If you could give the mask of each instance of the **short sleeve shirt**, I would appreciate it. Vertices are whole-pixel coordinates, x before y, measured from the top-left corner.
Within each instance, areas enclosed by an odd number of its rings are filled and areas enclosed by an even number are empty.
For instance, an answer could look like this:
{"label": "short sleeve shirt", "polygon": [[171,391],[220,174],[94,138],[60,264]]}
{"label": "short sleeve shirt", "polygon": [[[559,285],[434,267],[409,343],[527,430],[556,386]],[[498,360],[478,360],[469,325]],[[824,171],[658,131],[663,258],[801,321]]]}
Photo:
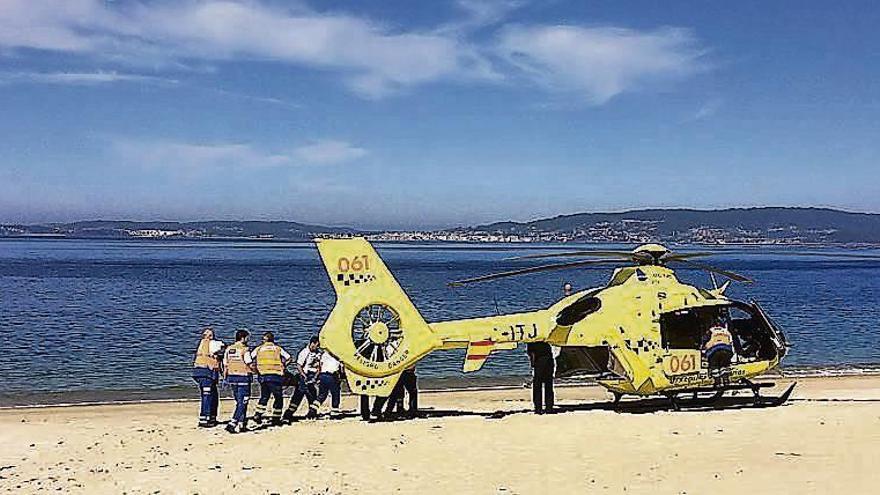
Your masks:
{"label": "short sleeve shirt", "polygon": [[321,356],[321,351],[319,350],[312,352],[307,345],[306,347],[299,352],[297,359],[297,363],[303,368],[303,371],[307,373],[312,372],[317,372],[320,364]]}

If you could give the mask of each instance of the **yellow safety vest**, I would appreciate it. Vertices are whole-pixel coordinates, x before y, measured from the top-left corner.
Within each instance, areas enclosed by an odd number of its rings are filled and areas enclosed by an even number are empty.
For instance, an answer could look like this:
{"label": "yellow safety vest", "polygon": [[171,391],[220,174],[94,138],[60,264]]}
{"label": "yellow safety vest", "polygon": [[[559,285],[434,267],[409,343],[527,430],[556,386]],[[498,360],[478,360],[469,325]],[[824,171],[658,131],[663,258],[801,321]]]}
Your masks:
{"label": "yellow safety vest", "polygon": [[710,335],[709,339],[704,346],[704,349],[708,350],[720,344],[732,345],[732,338],[730,332],[726,329],[722,327],[713,327],[709,329]]}
{"label": "yellow safety vest", "polygon": [[245,362],[244,357],[249,351],[246,344],[237,341],[236,343],[228,347],[225,353],[225,357],[226,375],[245,376],[249,376],[251,373],[251,368]]}
{"label": "yellow safety vest", "polygon": [[260,375],[267,375],[272,374],[279,375],[283,375],[284,369],[281,353],[281,348],[273,343],[269,342],[265,342],[255,349],[256,363],[257,370]]}
{"label": "yellow safety vest", "polygon": [[216,356],[210,353],[210,345],[213,339],[207,338],[202,338],[196,351],[194,362],[193,366],[197,368],[207,368],[214,371],[219,370],[219,362]]}

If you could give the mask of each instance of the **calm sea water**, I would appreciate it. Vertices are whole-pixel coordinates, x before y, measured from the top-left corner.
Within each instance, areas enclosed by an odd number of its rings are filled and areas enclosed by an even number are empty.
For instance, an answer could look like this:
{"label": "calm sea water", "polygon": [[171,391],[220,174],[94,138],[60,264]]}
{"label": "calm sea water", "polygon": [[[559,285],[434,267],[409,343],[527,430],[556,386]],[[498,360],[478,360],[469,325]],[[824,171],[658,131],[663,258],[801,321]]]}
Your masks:
{"label": "calm sea water", "polygon": [[[159,389],[190,385],[190,362],[201,328],[212,324],[227,343],[236,328],[276,331],[279,343],[294,353],[320,328],[335,299],[313,245],[289,243],[38,240],[0,240],[0,336],[4,350],[0,363],[5,393]],[[880,365],[880,260],[833,259],[825,256],[793,257],[779,254],[785,250],[763,249],[726,253],[711,259],[711,263],[757,278],[755,285],[735,285],[729,293],[741,299],[758,299],[783,327],[794,347],[784,363],[788,366]],[[578,288],[596,287],[607,282],[611,268],[600,267],[528,276],[462,288],[448,288],[445,282],[525,265],[503,259],[536,251],[534,247],[515,246],[379,245],[379,252],[428,321],[477,316],[545,307],[559,298],[562,281],[569,280]],[[495,354],[478,376],[526,375],[527,361],[522,350]],[[440,377],[459,376],[463,352],[436,352],[420,364],[421,375]],[[679,270],[682,280],[706,286],[710,283],[705,273]]]}

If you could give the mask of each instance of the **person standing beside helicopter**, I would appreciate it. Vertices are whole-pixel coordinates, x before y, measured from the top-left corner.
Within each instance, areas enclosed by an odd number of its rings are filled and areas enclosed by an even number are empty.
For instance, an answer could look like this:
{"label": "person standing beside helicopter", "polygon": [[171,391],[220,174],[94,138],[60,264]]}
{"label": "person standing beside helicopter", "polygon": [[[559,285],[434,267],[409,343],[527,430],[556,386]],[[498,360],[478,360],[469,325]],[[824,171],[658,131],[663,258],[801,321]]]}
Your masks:
{"label": "person standing beside helicopter", "polygon": [[201,402],[198,427],[205,428],[216,426],[219,401],[218,384],[220,372],[220,359],[218,355],[223,351],[223,342],[214,339],[214,333],[212,328],[208,327],[203,330],[201,339],[197,348],[194,361],[192,376],[200,388]]}
{"label": "person standing beside helicopter", "polygon": [[535,414],[541,414],[552,412],[554,404],[553,377],[554,379],[555,365],[553,351],[550,345],[545,342],[533,342],[527,344],[527,353],[529,357],[530,365],[533,371],[532,392],[532,396]]}

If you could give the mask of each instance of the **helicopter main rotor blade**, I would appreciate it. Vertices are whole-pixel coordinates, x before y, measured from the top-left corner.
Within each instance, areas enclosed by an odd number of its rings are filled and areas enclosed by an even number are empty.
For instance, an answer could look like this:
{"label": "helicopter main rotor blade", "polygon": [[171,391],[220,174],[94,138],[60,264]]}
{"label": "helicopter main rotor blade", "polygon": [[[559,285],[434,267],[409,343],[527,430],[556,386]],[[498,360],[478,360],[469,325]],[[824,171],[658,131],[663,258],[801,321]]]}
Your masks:
{"label": "helicopter main rotor blade", "polygon": [[686,260],[684,259],[673,259],[672,261],[683,264],[687,266],[721,275],[736,281],[748,283],[753,283],[754,281],[749,278],[734,272],[720,269],[713,266]]}
{"label": "helicopter main rotor blade", "polygon": [[514,260],[537,259],[565,257],[575,257],[598,256],[610,256],[619,257],[625,259],[629,259],[633,258],[633,253],[626,251],[606,251],[583,250],[579,251],[575,251],[555,253],[539,254],[534,254],[508,258],[505,260]]}
{"label": "helicopter main rotor blade", "polygon": [[673,261],[694,258],[711,256],[719,254],[714,252],[685,252],[679,253],[671,252],[661,257],[661,261]]}
{"label": "helicopter main rotor blade", "polygon": [[620,263],[619,259],[602,259],[598,260],[589,260],[555,264],[545,265],[497,273],[461,280],[451,282],[447,284],[452,287],[462,286],[467,284],[486,281],[532,273],[547,271],[567,269],[574,268],[596,264],[611,263]]}

